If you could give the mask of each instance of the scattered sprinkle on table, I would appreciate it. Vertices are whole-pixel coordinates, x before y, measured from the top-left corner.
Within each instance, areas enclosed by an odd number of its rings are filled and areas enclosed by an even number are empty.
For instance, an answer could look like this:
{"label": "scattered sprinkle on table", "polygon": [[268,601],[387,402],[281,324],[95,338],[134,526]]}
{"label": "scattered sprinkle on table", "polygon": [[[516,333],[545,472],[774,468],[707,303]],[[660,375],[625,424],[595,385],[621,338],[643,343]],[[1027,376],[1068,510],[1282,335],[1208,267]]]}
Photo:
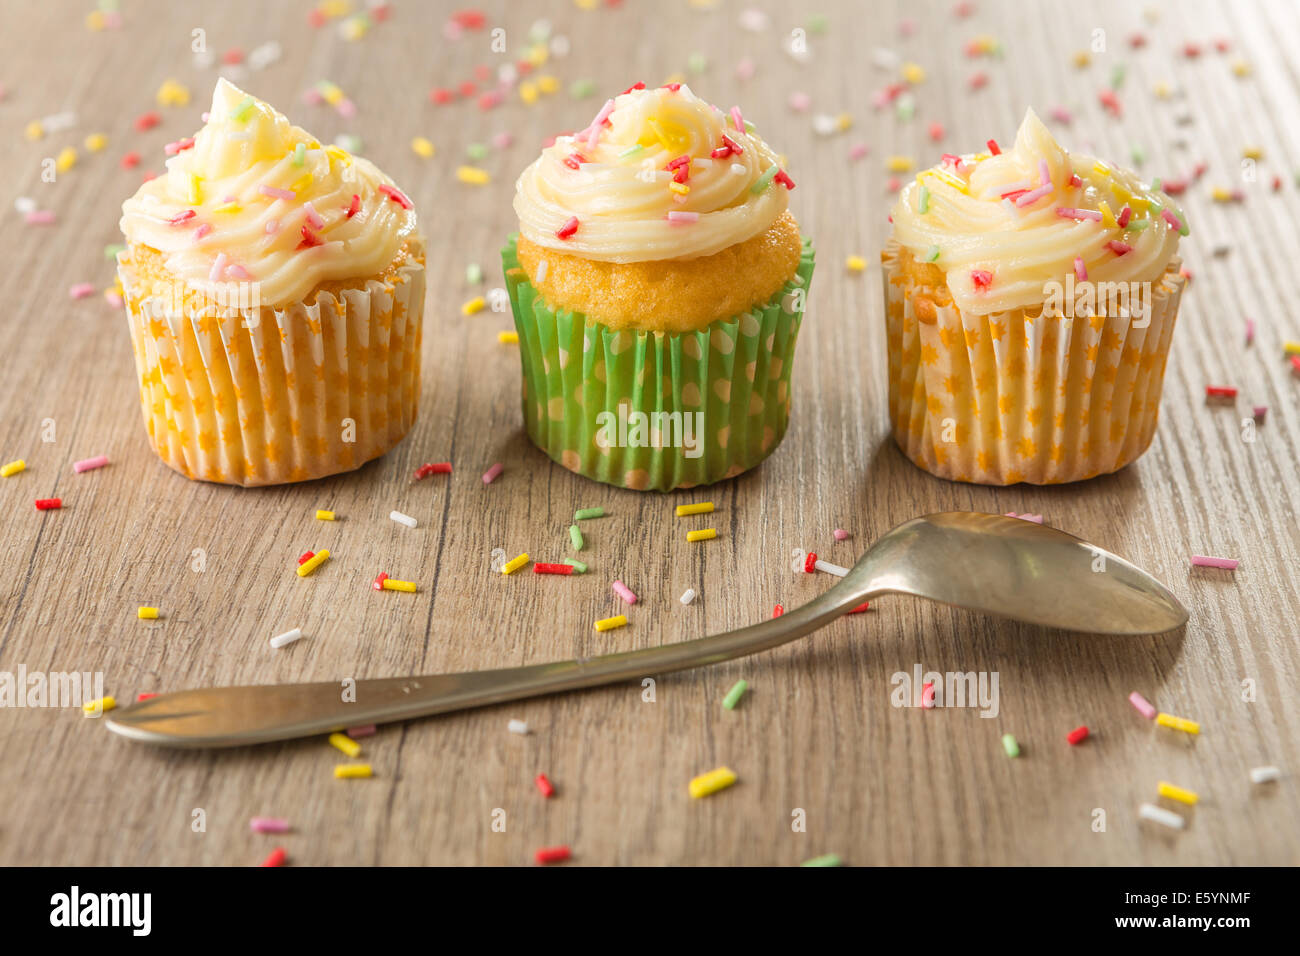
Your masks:
{"label": "scattered sprinkle on table", "polygon": [[574,517],[575,521],[605,517],[604,509],[599,507],[580,509],[574,512]]}
{"label": "scattered sprinkle on table", "polygon": [[846,614],[857,614],[867,612],[870,608],[870,602],[868,601],[849,610]]}
{"label": "scattered sprinkle on table", "polygon": [[79,473],[100,468],[105,466],[109,463],[107,456],[102,455],[82,460],[73,464],[74,472]]}
{"label": "scattered sprinkle on table", "polygon": [[845,540],[849,537],[849,533],[846,530],[837,528],[833,532],[833,538],[837,541],[841,541]]}
{"label": "scattered sprinkle on table", "polygon": [[804,567],[805,573],[814,573],[818,557],[815,552],[809,552],[805,558]]}
{"label": "scattered sprinkle on table", "polygon": [[710,501],[694,504],[680,505],[676,507],[676,515],[679,517],[701,514],[712,513],[714,510],[714,503]]}
{"label": "scattered sprinkle on table", "polygon": [[281,648],[302,638],[303,634],[301,628],[295,628],[272,637],[270,640],[270,646],[275,649]]}
{"label": "scattered sprinkle on table", "polygon": [[1183,818],[1177,814],[1149,803],[1142,803],[1139,808],[1139,818],[1150,821],[1174,829],[1183,829],[1185,822]]}
{"label": "scattered sprinkle on table", "polygon": [[595,630],[602,632],[626,626],[628,622],[625,615],[618,615],[598,620],[594,624]]}
{"label": "scattered sprinkle on table", "polygon": [[317,520],[328,521],[336,521],[336,516],[334,512],[329,510],[318,509],[315,513]]}
{"label": "scattered sprinkle on table", "polygon": [[464,303],[461,307],[461,313],[466,316],[471,316],[476,314],[484,309],[486,305],[486,301],[483,296],[477,296]]}
{"label": "scattered sprinkle on table", "polygon": [[503,465],[499,462],[493,464],[482,476],[482,480],[485,485],[490,484],[503,472]]}
{"label": "scattered sprinkle on table", "polygon": [[632,605],[636,603],[638,599],[636,595],[620,580],[615,580],[612,585],[612,589],[614,593],[628,604]]}
{"label": "scattered sprinkle on table", "polygon": [[777,618],[784,615],[785,609],[782,604],[779,603],[773,606],[772,618]]}
{"label": "scattered sprinkle on table", "polygon": [[1089,737],[1089,729],[1085,726],[1079,726],[1067,734],[1067,742],[1071,745],[1077,745]]}
{"label": "scattered sprinkle on table", "polygon": [[61,498],[50,498],[46,499],[35,499],[35,508],[40,511],[53,510],[58,510],[62,508],[62,503]]}
{"label": "scattered sprinkle on table", "polygon": [[480,168],[468,166],[460,166],[457,170],[457,177],[460,182],[475,185],[485,185],[491,182],[491,178],[488,172]]}
{"label": "scattered sprinkle on table", "polygon": [[689,605],[696,598],[696,592],[693,588],[689,588],[680,596],[680,603],[684,605]]}
{"label": "scattered sprinkle on table", "polygon": [[254,817],[249,820],[250,831],[257,833],[285,833],[289,831],[289,824],[286,819],[278,818]]}
{"label": "scattered sprinkle on table", "polygon": [[359,756],[362,750],[360,744],[344,734],[335,732],[330,734],[328,738],[329,743],[349,757],[352,758]]}
{"label": "scattered sprinkle on table", "polygon": [[842,865],[841,858],[835,853],[818,856],[807,860],[800,864],[801,867],[838,867]]}
{"label": "scattered sprinkle on table", "polygon": [[527,735],[529,732],[529,726],[525,721],[517,719],[512,719],[508,721],[507,730],[511,733],[519,735]]}
{"label": "scattered sprinkle on table", "polygon": [[1172,784],[1166,781],[1160,781],[1157,788],[1159,796],[1177,801],[1190,806],[1197,804],[1199,796],[1194,792]]}
{"label": "scattered sprinkle on table", "polygon": [[1198,722],[1188,719],[1178,717],[1162,712],[1157,714],[1156,721],[1159,726],[1181,731],[1193,735],[1199,735],[1200,727]]}
{"label": "scattered sprinkle on table", "polygon": [[820,559],[815,562],[815,566],[818,570],[838,576],[843,577],[848,574],[849,569]]}
{"label": "scattered sprinkle on table", "polygon": [[264,867],[269,867],[273,868],[283,866],[287,859],[287,854],[283,847],[275,847],[259,866]]}
{"label": "scattered sprinkle on table", "polygon": [[587,564],[577,560],[569,558],[565,558],[563,562],[564,563],[574,568],[575,573],[582,574],[587,572],[588,568]]}
{"label": "scattered sprinkle on table", "polygon": [[689,782],[688,789],[690,796],[697,799],[708,796],[733,785],[737,780],[737,775],[727,767],[723,766],[695,777]]}
{"label": "scattered sprinkle on table", "polygon": [[138,619],[145,620],[153,620],[158,618],[160,610],[156,607],[140,606],[137,612]]}
{"label": "scattered sprinkle on table", "polygon": [[26,465],[24,460],[14,460],[0,467],[0,477],[7,478],[25,470]]}
{"label": "scattered sprinkle on table", "polygon": [[554,787],[545,774],[539,773],[535,778],[535,785],[544,798],[549,798],[554,795],[555,791]]}
{"label": "scattered sprinkle on table", "polygon": [[729,711],[734,709],[747,690],[748,684],[743,678],[735,683],[724,697],[722,705],[724,709]]}
{"label": "scattered sprinkle on table", "polygon": [[846,260],[846,266],[849,271],[855,273],[859,273],[865,270],[867,265],[865,258],[858,255],[849,255]]}
{"label": "scattered sprinkle on table", "polygon": [[116,702],[114,697],[110,696],[104,697],[83,703],[83,711],[87,713],[93,713],[110,711],[116,708]]}
{"label": "scattered sprinkle on table", "polygon": [[328,549],[322,549],[300,565],[296,569],[298,576],[305,577],[311,574],[325,562],[329,559],[330,553]]}
{"label": "scattered sprinkle on table", "polygon": [[418,523],[416,518],[409,516],[397,511],[392,511],[390,514],[390,519],[409,528],[416,528]]}
{"label": "scattered sprinkle on table", "polygon": [[564,575],[572,575],[575,568],[571,565],[563,563],[551,563],[539,562],[534,564],[534,573],[539,574]]}
{"label": "scattered sprinkle on table", "polygon": [[498,333],[498,341],[502,344],[517,344],[519,340],[517,332],[507,331],[502,331]]}
{"label": "scattered sprinkle on table", "polygon": [[699,529],[688,532],[686,538],[687,542],[697,542],[709,540],[716,538],[717,534],[716,529],[711,528],[707,529]]}
{"label": "scattered sprinkle on table", "polygon": [[415,582],[393,579],[386,576],[381,583],[381,590],[392,591],[396,591],[408,593],[416,593],[417,587]]}
{"label": "scattered sprinkle on table", "polygon": [[1191,565],[1195,567],[1205,567],[1228,570],[1235,570],[1239,565],[1239,561],[1235,559],[1197,555],[1192,555],[1191,560]]}
{"label": "scattered sprinkle on table", "polygon": [[1135,691],[1130,694],[1128,699],[1134,708],[1145,718],[1149,720],[1155,718],[1157,713],[1156,708],[1139,693]]}
{"label": "scattered sprinkle on table", "polygon": [[570,859],[571,855],[570,847],[566,846],[561,846],[541,848],[535,851],[535,859],[537,863],[542,865],[562,862]]}
{"label": "scattered sprinkle on table", "polygon": [[339,764],[334,767],[334,776],[338,779],[352,779],[369,778],[373,776],[372,768],[370,764],[366,763],[360,764]]}
{"label": "scattered sprinkle on table", "polygon": [[1017,741],[1013,734],[1007,733],[1002,736],[1002,744],[1006,753],[1009,758],[1017,758],[1020,754],[1020,749]]}
{"label": "scattered sprinkle on table", "polygon": [[502,568],[500,572],[504,575],[508,575],[513,573],[523,567],[530,560],[529,555],[525,552],[508,561]]}
{"label": "scattered sprinkle on table", "polygon": [[585,543],[582,533],[578,525],[574,524],[569,527],[569,534],[572,547],[576,551],[581,551]]}
{"label": "scattered sprinkle on table", "polygon": [[1259,784],[1277,781],[1281,775],[1280,769],[1275,766],[1268,765],[1251,769],[1249,773],[1250,780],[1255,784]]}

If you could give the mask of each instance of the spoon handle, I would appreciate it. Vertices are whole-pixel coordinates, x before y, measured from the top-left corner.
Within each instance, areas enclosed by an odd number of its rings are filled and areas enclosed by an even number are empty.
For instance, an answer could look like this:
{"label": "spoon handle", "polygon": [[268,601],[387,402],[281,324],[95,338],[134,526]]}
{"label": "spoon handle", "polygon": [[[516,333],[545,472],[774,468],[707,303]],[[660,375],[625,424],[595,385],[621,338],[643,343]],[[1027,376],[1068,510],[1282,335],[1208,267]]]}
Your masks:
{"label": "spoon handle", "polygon": [[331,732],[350,727],[391,722],[658,675],[719,662],[771,649],[815,630],[870,596],[843,580],[816,599],[777,618],[729,632],[663,646],[566,661],[512,668],[418,677],[356,680],[354,694],[347,695],[348,685],[334,682],[197,689],[159,695],[107,716],[108,729],[136,741],[179,748],[215,748],[262,743]]}

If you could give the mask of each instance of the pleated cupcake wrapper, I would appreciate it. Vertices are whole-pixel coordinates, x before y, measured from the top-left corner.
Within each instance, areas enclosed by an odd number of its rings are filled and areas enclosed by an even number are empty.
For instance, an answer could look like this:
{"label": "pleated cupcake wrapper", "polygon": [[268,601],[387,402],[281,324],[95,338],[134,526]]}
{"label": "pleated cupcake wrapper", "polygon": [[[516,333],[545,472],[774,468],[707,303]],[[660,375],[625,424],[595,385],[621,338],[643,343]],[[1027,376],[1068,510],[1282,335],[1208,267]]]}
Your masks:
{"label": "pleated cupcake wrapper", "polygon": [[373,280],[335,296],[321,293],[312,304],[298,303],[282,310],[264,307],[242,311],[212,306],[205,312],[152,314],[153,299],[140,299],[127,251],[118,260],[138,374],[143,415],[152,446],[165,463],[191,478],[248,486],[309,480],[353,469],[391,449],[415,422],[420,388],[420,347],[425,278],[423,265],[413,262],[399,269],[392,283]]}
{"label": "pleated cupcake wrapper", "polygon": [[1151,292],[1151,314],[1147,324],[1124,316],[1046,317],[1013,310],[985,315],[965,315],[954,306],[933,306],[934,321],[920,319],[915,303],[933,291],[913,285],[899,267],[899,246],[892,239],[882,256],[888,344],[890,414],[896,442],[915,464],[940,477],[983,484],[1062,483],[1113,472],[1136,459],[1149,445],[1156,429],[1164,371],[1184,282],[1175,256]]}
{"label": "pleated cupcake wrapper", "polygon": [[[519,340],[523,377],[523,414],[527,432],[536,445],[569,470],[620,487],[666,491],[719,481],[753,468],[775,449],[784,435],[789,420],[791,366],[814,263],[812,245],[804,239],[802,257],[793,278],[764,304],[695,332],[678,333],[614,330],[567,310],[551,310],[519,266],[513,236],[502,254]],[[699,457],[687,454],[689,444]]]}

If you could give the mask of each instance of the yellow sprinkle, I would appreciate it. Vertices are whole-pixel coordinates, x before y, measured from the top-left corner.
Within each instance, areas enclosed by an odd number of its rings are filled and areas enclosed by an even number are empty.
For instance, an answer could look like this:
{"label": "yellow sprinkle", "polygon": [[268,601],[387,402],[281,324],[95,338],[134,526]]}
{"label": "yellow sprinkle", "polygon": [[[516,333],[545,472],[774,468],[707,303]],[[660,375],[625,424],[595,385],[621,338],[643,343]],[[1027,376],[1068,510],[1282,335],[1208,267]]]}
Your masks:
{"label": "yellow sprinkle", "polygon": [[1117,227],[1117,223],[1111,209],[1105,200],[1099,202],[1099,211],[1101,212],[1103,225],[1109,228],[1113,228]]}
{"label": "yellow sprinkle", "polygon": [[909,62],[902,65],[902,76],[905,81],[913,86],[924,82],[926,75],[925,71],[922,67],[915,63]]}
{"label": "yellow sprinkle", "polygon": [[463,183],[478,185],[484,185],[490,183],[490,175],[484,170],[476,167],[466,166],[460,166],[457,170],[457,178]]}
{"label": "yellow sprinkle", "polygon": [[538,43],[529,48],[526,54],[526,58],[531,65],[535,67],[539,67],[545,64],[549,58],[549,52],[547,45]]}
{"label": "yellow sprinkle", "polygon": [[107,138],[104,134],[94,133],[87,136],[84,141],[85,148],[90,152],[98,152],[104,149],[108,143]]}
{"label": "yellow sprinkle", "polygon": [[1228,190],[1222,187],[1214,187],[1211,191],[1211,197],[1214,202],[1229,202],[1233,200],[1233,194]]}
{"label": "yellow sprinkle", "polygon": [[1284,342],[1284,352],[1288,355],[1293,355],[1300,354],[1300,342],[1293,341]]}
{"label": "yellow sprinkle", "polygon": [[201,204],[202,200],[201,180],[198,175],[191,173],[189,178],[188,201],[190,205],[195,206]]}
{"label": "yellow sprinkle", "polygon": [[1255,146],[1250,146],[1243,148],[1242,154],[1243,158],[1255,160],[1261,159],[1263,155],[1263,151],[1261,147]]}
{"label": "yellow sprinkle", "polygon": [[435,147],[427,138],[421,137],[414,137],[411,142],[411,149],[418,155],[424,158],[431,158],[435,153]]}
{"label": "yellow sprinkle", "polygon": [[302,193],[306,188],[312,184],[314,178],[311,173],[306,173],[291,184],[290,189],[296,193]]}
{"label": "yellow sprinkle", "polygon": [[689,793],[692,798],[700,798],[710,795],[733,785],[737,779],[737,775],[727,767],[723,766],[716,769],[700,775],[692,779],[689,784]]}
{"label": "yellow sprinkle", "polygon": [[696,542],[714,539],[717,535],[716,529],[708,528],[710,529],[699,529],[688,532],[687,537],[687,542]]}
{"label": "yellow sprinkle", "polygon": [[77,153],[74,147],[66,147],[61,150],[56,159],[56,169],[60,172],[65,172],[70,169],[76,164],[77,158]]}
{"label": "yellow sprinkle", "polygon": [[1182,731],[1191,734],[1199,734],[1199,723],[1195,721],[1170,715],[1162,712],[1157,715],[1156,722],[1161,726]]}
{"label": "yellow sprinkle", "polygon": [[864,271],[867,265],[865,258],[857,255],[849,255],[846,260],[846,267],[852,272],[858,273]]}
{"label": "yellow sprinkle", "polygon": [[1199,799],[1197,793],[1161,780],[1158,785],[1158,792],[1161,797],[1169,798],[1188,805],[1195,805]]}
{"label": "yellow sprinkle", "polygon": [[0,467],[0,477],[6,478],[25,470],[26,466],[24,460],[15,460]]}
{"label": "yellow sprinkle", "polygon": [[1075,66],[1081,68],[1087,67],[1091,63],[1091,58],[1089,52],[1085,50],[1080,50],[1073,54],[1072,61]]}
{"label": "yellow sprinkle", "polygon": [[316,512],[316,517],[318,520],[331,521],[335,521],[336,517],[334,511],[319,509]]}
{"label": "yellow sprinkle", "polygon": [[678,183],[674,181],[669,183],[669,190],[679,195],[687,195],[690,191],[690,187],[683,183]]}
{"label": "yellow sprinkle", "polygon": [[517,332],[506,331],[498,332],[498,341],[503,344],[517,344],[519,340]]}
{"label": "yellow sprinkle", "polygon": [[648,125],[661,145],[670,152],[674,152],[671,142],[662,128],[657,117],[648,117],[646,121]]}
{"label": "yellow sprinkle", "polygon": [[33,120],[27,124],[24,130],[25,138],[31,141],[40,140],[44,135],[44,129],[42,124],[38,121]]}
{"label": "yellow sprinkle", "polygon": [[373,777],[372,769],[370,764],[341,764],[334,767],[334,776],[339,779],[366,778]]}
{"label": "yellow sprinkle", "polygon": [[839,114],[836,118],[836,127],[838,131],[843,132],[849,130],[853,125],[854,121],[852,115],[846,112]]}
{"label": "yellow sprinkle", "polygon": [[560,86],[559,80],[555,76],[549,75],[545,75],[537,77],[537,85],[540,92],[547,95],[552,94],[558,91]]}
{"label": "yellow sprinkle", "polygon": [[385,578],[382,582],[382,590],[388,590],[399,591],[407,593],[415,593],[417,589],[417,585],[413,582]]}
{"label": "yellow sprinkle", "polygon": [[352,156],[344,150],[338,146],[330,145],[325,148],[326,155],[339,162],[344,166],[350,166],[352,162]]}
{"label": "yellow sprinkle", "polygon": [[328,742],[349,757],[354,758],[360,755],[362,749],[360,744],[351,738],[341,733],[336,732],[329,735]]}
{"label": "yellow sprinkle", "polygon": [[521,100],[526,104],[530,105],[536,102],[539,96],[537,87],[533,82],[527,81],[519,83],[519,91]]}
{"label": "yellow sprinkle", "polygon": [[345,39],[351,41],[355,41],[363,38],[368,31],[369,27],[368,21],[363,15],[358,15],[350,18],[342,24],[341,32]]}
{"label": "yellow sprinkle", "polygon": [[482,311],[486,305],[485,299],[481,295],[469,300],[462,305],[461,310],[463,315],[470,316]]}
{"label": "yellow sprinkle", "polygon": [[214,208],[214,213],[237,213],[241,211],[242,207],[238,202],[230,201]]}
{"label": "yellow sprinkle", "polygon": [[1101,176],[1108,177],[1112,175],[1111,169],[1104,163],[1100,161],[1096,161],[1093,168],[1096,173]]}
{"label": "yellow sprinkle", "polygon": [[106,696],[102,698],[83,703],[83,710],[87,713],[92,713],[98,711],[108,711],[116,708],[116,702],[114,697],[110,696]]}
{"label": "yellow sprinkle", "polygon": [[138,619],[145,620],[153,620],[158,618],[159,613],[159,609],[156,607],[140,606],[137,611]]}
{"label": "yellow sprinkle", "polygon": [[321,90],[322,96],[325,101],[331,105],[337,105],[343,98],[342,90],[336,85],[331,83],[325,83]]}
{"label": "yellow sprinkle", "polygon": [[105,26],[105,19],[102,11],[94,10],[87,14],[85,20],[85,24],[88,29],[94,32],[98,32],[103,30]]}
{"label": "yellow sprinkle", "polygon": [[969,194],[968,185],[962,180],[945,169],[939,168],[932,168],[922,172],[921,177],[933,178],[939,180],[954,189],[964,194]]}
{"label": "yellow sprinkle", "polygon": [[1171,94],[1171,88],[1167,82],[1161,81],[1155,84],[1153,88],[1153,92],[1156,97],[1160,99],[1167,99]]}
{"label": "yellow sprinkle", "polygon": [[714,510],[714,503],[710,501],[701,503],[680,505],[676,507],[675,511],[678,517],[701,514],[712,513]]}
{"label": "yellow sprinkle", "polygon": [[319,7],[320,11],[326,18],[333,19],[347,15],[351,10],[351,4],[346,0],[323,0]]}
{"label": "yellow sprinkle", "polygon": [[900,173],[908,172],[914,168],[914,161],[909,157],[898,155],[887,157],[886,166],[889,172]]}
{"label": "yellow sprinkle", "polygon": [[625,615],[619,615],[605,619],[597,620],[594,625],[596,631],[602,632],[626,626],[628,622]]}
{"label": "yellow sprinkle", "polygon": [[530,560],[528,553],[522,553],[508,562],[502,567],[502,574],[506,575],[511,574],[524,566]]}
{"label": "yellow sprinkle", "polygon": [[1233,74],[1238,77],[1246,77],[1252,72],[1252,68],[1249,63],[1243,60],[1235,60],[1231,66]]}
{"label": "yellow sprinkle", "polygon": [[322,549],[311,558],[296,568],[299,577],[304,577],[310,574],[326,561],[330,557],[330,553],[328,549]]}

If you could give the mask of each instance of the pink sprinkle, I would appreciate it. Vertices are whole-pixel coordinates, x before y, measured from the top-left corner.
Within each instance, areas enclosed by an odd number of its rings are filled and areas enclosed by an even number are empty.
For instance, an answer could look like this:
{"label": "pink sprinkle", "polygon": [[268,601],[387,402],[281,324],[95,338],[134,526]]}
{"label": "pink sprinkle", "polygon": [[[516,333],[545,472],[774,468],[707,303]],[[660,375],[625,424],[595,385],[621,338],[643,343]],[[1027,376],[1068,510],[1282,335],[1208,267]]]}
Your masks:
{"label": "pink sprinkle", "polygon": [[587,147],[590,151],[594,149],[605,121],[613,111],[615,105],[613,99],[609,99],[603,105],[590,125],[587,136]]}
{"label": "pink sprinkle", "polygon": [[866,144],[858,143],[850,147],[849,154],[851,160],[860,160],[866,157],[869,153],[869,148]]}
{"label": "pink sprinkle", "polygon": [[122,296],[113,289],[107,289],[104,294],[106,301],[114,308],[121,308],[124,303]]}
{"label": "pink sprinkle", "polygon": [[811,102],[811,98],[807,93],[796,91],[791,93],[788,99],[788,104],[790,109],[796,112],[805,112],[810,108]]}
{"label": "pink sprinkle", "polygon": [[1055,106],[1048,112],[1053,120],[1065,125],[1069,125],[1072,121],[1072,115],[1070,111],[1063,106]]}
{"label": "pink sprinkle", "polygon": [[374,724],[370,724],[346,729],[346,734],[350,737],[355,738],[375,735],[378,727]]}
{"label": "pink sprinkle", "polygon": [[575,216],[571,216],[556,233],[557,238],[563,239],[567,239],[574,235],[578,229],[579,225],[579,219]]}
{"label": "pink sprinkle", "polygon": [[1106,246],[1118,256],[1121,256],[1131,251],[1133,247],[1129,244],[1118,240],[1109,240]]}
{"label": "pink sprinkle", "polygon": [[970,274],[972,282],[976,290],[987,290],[990,286],[993,278],[992,273],[986,270],[972,270]]}
{"label": "pink sprinkle", "polygon": [[733,106],[730,111],[730,116],[736,131],[743,133],[745,129],[743,118],[739,106]]}
{"label": "pink sprinkle", "polygon": [[699,222],[699,212],[679,211],[671,211],[667,213],[667,218],[671,223],[682,224]]}
{"label": "pink sprinkle", "polygon": [[1075,208],[1071,207],[1056,207],[1056,213],[1059,217],[1068,218],[1072,218],[1078,220],[1091,220],[1100,222],[1103,218],[1100,211]]}
{"label": "pink sprinkle", "polygon": [[1015,200],[1016,207],[1023,207],[1029,205],[1046,196],[1052,192],[1053,188],[1052,184],[1049,182],[1025,193]]}
{"label": "pink sprinkle", "polygon": [[289,824],[286,819],[278,818],[269,818],[255,817],[250,819],[250,831],[258,833],[285,833],[289,831]]}
{"label": "pink sprinkle", "polygon": [[612,588],[615,593],[629,605],[637,603],[637,596],[620,581],[617,580],[613,582]]}
{"label": "pink sprinkle", "polygon": [[845,540],[849,537],[849,533],[843,529],[838,528],[833,530],[833,536],[836,541],[841,541]]}
{"label": "pink sprinkle", "polygon": [[1250,318],[1245,318],[1246,332],[1246,345],[1249,346],[1253,344],[1255,333],[1255,324],[1254,320]]}
{"label": "pink sprinkle", "polygon": [[401,190],[387,184],[382,184],[377,187],[380,192],[386,195],[404,209],[409,210],[413,209],[413,204],[410,200]]}
{"label": "pink sprinkle", "polygon": [[1088,275],[1085,263],[1081,257],[1076,256],[1073,262],[1076,279],[1081,282],[1087,281]]}
{"label": "pink sprinkle", "polygon": [[109,461],[106,455],[100,455],[94,457],[75,462],[73,466],[75,473],[79,473],[100,468],[108,465]]}
{"label": "pink sprinkle", "polygon": [[209,234],[213,231],[213,226],[209,223],[203,223],[197,228],[193,234],[193,241],[197,242]]}
{"label": "pink sprinkle", "polygon": [[351,100],[346,98],[339,101],[336,107],[337,112],[344,118],[350,118],[356,115],[356,106]]}
{"label": "pink sprinkle", "polygon": [[195,142],[192,137],[188,137],[165,145],[164,148],[165,155],[172,156],[193,147]]}
{"label": "pink sprinkle", "polygon": [[258,190],[264,195],[271,197],[290,201],[296,199],[296,193],[291,190],[265,185],[261,185]]}
{"label": "pink sprinkle", "polygon": [[1178,217],[1167,209],[1161,211],[1161,216],[1175,231],[1182,232],[1182,225]]}
{"label": "pink sprinkle", "polygon": [[988,84],[988,75],[982,71],[978,71],[969,78],[968,83],[969,89],[973,91],[981,89]]}
{"label": "pink sprinkle", "polygon": [[321,230],[324,226],[324,221],[314,208],[311,202],[305,202],[303,206],[305,221],[313,230]]}
{"label": "pink sprinkle", "polygon": [[945,133],[945,129],[943,125],[937,121],[930,123],[928,130],[929,139],[933,142],[938,142],[943,139]]}
{"label": "pink sprinkle", "polygon": [[1234,570],[1239,566],[1239,561],[1235,559],[1212,557],[1197,555],[1192,555],[1191,560],[1192,567],[1205,567],[1229,570]]}
{"label": "pink sprinkle", "polygon": [[232,264],[227,267],[225,271],[226,277],[244,281],[250,281],[253,277],[242,264]]}
{"label": "pink sprinkle", "polygon": [[212,282],[219,282],[223,276],[225,268],[227,264],[227,255],[224,253],[219,253],[214,262],[209,274],[209,280]]}
{"label": "pink sprinkle", "polygon": [[743,80],[751,79],[755,73],[755,66],[752,60],[747,57],[739,61],[737,65],[736,72],[737,77]]}
{"label": "pink sprinkle", "polygon": [[55,216],[54,212],[46,210],[34,210],[25,214],[25,222],[29,225],[48,225],[55,223]]}
{"label": "pink sprinkle", "polygon": [[69,294],[72,299],[76,300],[88,297],[94,293],[94,286],[90,283],[79,283],[72,285],[69,289]]}
{"label": "pink sprinkle", "polygon": [[1040,182],[1043,185],[1049,185],[1052,183],[1048,164],[1046,158],[1040,158],[1039,162]]}
{"label": "pink sprinkle", "polygon": [[196,210],[191,209],[187,209],[169,218],[166,222],[172,226],[176,226],[181,225],[197,216]]}
{"label": "pink sprinkle", "polygon": [[503,465],[499,462],[494,464],[482,475],[482,480],[484,484],[490,484],[503,472]]}
{"label": "pink sprinkle", "polygon": [[494,135],[491,142],[494,148],[501,149],[508,148],[513,142],[513,134],[507,131],[503,131]]}
{"label": "pink sprinkle", "polygon": [[277,233],[280,227],[280,223],[278,219],[272,219],[267,221],[264,231],[268,235]]}
{"label": "pink sprinkle", "polygon": [[1127,227],[1132,215],[1132,209],[1127,205],[1125,205],[1117,218],[1117,225],[1121,228]]}
{"label": "pink sprinkle", "polygon": [[1149,720],[1156,718],[1157,710],[1144,696],[1135,691],[1130,694],[1128,699],[1134,708],[1145,718]]}

